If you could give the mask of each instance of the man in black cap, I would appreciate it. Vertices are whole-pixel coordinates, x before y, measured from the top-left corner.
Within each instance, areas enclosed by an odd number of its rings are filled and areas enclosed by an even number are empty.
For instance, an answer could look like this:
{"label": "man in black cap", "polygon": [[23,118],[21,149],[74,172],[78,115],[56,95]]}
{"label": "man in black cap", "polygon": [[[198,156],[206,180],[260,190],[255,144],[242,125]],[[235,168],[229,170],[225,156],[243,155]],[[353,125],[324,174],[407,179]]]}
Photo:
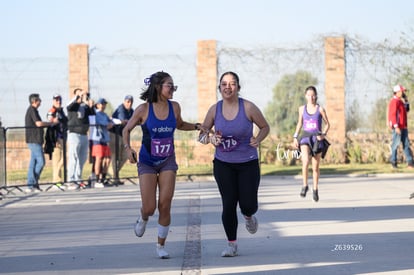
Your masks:
{"label": "man in black cap", "polygon": [[115,125],[111,130],[110,134],[111,136],[110,140],[110,144],[111,152],[115,155],[112,159],[112,166],[113,176],[115,180],[115,184],[123,184],[119,180],[119,172],[125,163],[128,157],[124,149],[124,145],[122,137],[122,131],[127,122],[131,118],[134,111],[132,107],[133,103],[133,95],[127,95],[124,99],[123,104],[119,105],[112,115],[112,119]]}
{"label": "man in black cap", "polygon": [[63,184],[62,172],[61,171],[63,167],[63,153],[64,141],[66,141],[66,134],[68,118],[67,118],[62,107],[62,96],[56,93],[53,97],[53,105],[49,110],[47,114],[47,121],[53,122],[57,117],[58,124],[48,127],[46,134],[46,144],[49,144],[50,148],[49,148],[48,152],[52,160],[53,176],[53,183],[58,184]]}

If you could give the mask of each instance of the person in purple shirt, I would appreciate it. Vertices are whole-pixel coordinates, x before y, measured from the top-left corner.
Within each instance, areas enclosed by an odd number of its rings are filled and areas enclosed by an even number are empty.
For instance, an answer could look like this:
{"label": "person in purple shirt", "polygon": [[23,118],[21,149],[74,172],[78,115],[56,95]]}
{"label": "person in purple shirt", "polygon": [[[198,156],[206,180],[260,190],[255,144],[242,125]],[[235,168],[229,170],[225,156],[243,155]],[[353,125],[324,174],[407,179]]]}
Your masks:
{"label": "person in purple shirt", "polygon": [[[260,109],[253,103],[238,96],[241,88],[238,75],[233,72],[225,72],[220,78],[219,89],[222,99],[210,107],[202,125],[199,141],[204,144],[211,143],[215,146],[215,153],[213,163],[213,172],[222,200],[222,221],[227,239],[227,245],[221,255],[223,257],[233,257],[238,255],[237,236],[237,229],[238,225],[237,210],[238,204],[245,219],[245,225],[248,232],[254,235],[258,228],[258,222],[255,214],[258,209],[258,191],[260,180],[260,169],[257,149],[269,132],[270,128]],[[255,135],[253,129],[255,124],[259,130]],[[214,131],[211,130],[214,125]]]}
{"label": "person in purple shirt", "polygon": [[[150,216],[152,216],[157,208],[159,213],[158,222],[158,238],[156,250],[158,257],[162,259],[166,259],[170,257],[169,253],[165,250],[165,244],[168,234],[171,221],[171,206],[174,193],[176,179],[176,175],[178,168],[176,161],[174,145],[174,135],[175,129],[187,131],[200,129],[200,123],[190,123],[183,120],[181,116],[181,108],[178,102],[172,101],[173,93],[178,89],[174,84],[172,77],[166,72],[156,72],[143,81],[148,86],[143,92],[139,98],[146,101],[138,106],[124,128],[123,133],[124,148],[127,152],[128,158],[131,163],[137,163],[141,195],[142,204],[139,217],[135,226],[134,230],[137,237],[142,237],[145,232],[147,223]],[[137,154],[130,144],[130,133],[137,125],[141,125],[142,135],[142,144],[139,151],[139,156],[137,159]]]}
{"label": "person in purple shirt", "polygon": [[[314,86],[310,86],[305,89],[306,104],[299,107],[298,114],[298,120],[295,133],[293,136],[294,140],[293,143],[295,148],[300,148],[302,164],[303,185],[300,194],[301,197],[305,197],[308,190],[308,168],[310,163],[312,162],[313,180],[313,199],[316,203],[319,199],[318,189],[319,173],[320,175],[319,166],[321,157],[323,157],[329,145],[325,138],[330,127],[330,124],[325,109],[318,104],[317,103],[317,91]],[[301,137],[298,135],[302,129]],[[324,122],[323,131],[322,128],[322,122]]]}

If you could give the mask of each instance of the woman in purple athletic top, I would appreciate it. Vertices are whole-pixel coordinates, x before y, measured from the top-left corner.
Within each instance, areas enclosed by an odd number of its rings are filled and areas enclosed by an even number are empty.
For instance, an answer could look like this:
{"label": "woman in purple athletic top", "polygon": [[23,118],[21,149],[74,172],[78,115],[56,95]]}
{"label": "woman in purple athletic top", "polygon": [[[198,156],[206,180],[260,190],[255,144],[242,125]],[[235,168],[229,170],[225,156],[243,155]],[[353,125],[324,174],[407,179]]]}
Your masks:
{"label": "woman in purple athletic top", "polygon": [[[210,107],[202,125],[202,131],[199,141],[205,144],[212,143],[215,147],[215,154],[213,162],[213,168],[214,176],[218,186],[222,201],[222,220],[228,243],[221,256],[226,257],[232,257],[237,255],[237,229],[238,225],[237,210],[238,204],[245,219],[246,229],[252,234],[256,233],[258,226],[257,219],[254,214],[258,211],[258,200],[257,196],[260,179],[260,172],[257,148],[269,133],[269,126],[258,107],[251,102],[239,97],[240,85],[238,76],[233,72],[226,72],[220,77],[219,89],[222,99]],[[258,131],[254,136],[253,125],[257,125]],[[213,125],[215,133],[210,136]]]}
{"label": "woman in purple athletic top", "polygon": [[[302,161],[302,165],[303,185],[300,194],[301,197],[305,197],[308,190],[308,169],[310,162],[312,162],[313,180],[313,199],[316,203],[319,199],[318,189],[319,173],[319,166],[321,158],[323,158],[329,145],[325,138],[330,126],[328,118],[325,109],[318,104],[317,103],[317,89],[313,86],[308,86],[305,91],[305,95],[307,102],[305,105],[299,107],[298,114],[298,121],[295,133],[293,137],[294,139],[293,143],[296,148],[300,149]],[[298,135],[302,129],[301,137]]]}
{"label": "woman in purple athletic top", "polygon": [[[176,172],[178,168],[175,157],[174,144],[174,133],[175,129],[183,130],[187,131],[192,130],[199,130],[201,124],[184,122],[181,116],[181,109],[179,103],[172,101],[173,94],[177,89],[170,75],[165,72],[156,72],[144,81],[148,88],[142,93],[140,98],[145,101],[136,108],[132,116],[126,125],[123,131],[123,139],[130,163],[137,163],[142,204],[139,217],[135,226],[135,233],[137,237],[142,237],[144,233],[149,217],[153,215],[157,207],[159,212],[158,225],[158,239],[156,251],[158,256],[162,259],[169,258],[169,253],[165,250],[164,245],[169,231],[169,227],[171,220],[170,210],[175,187],[176,176]],[[137,152],[130,147],[130,132],[139,124],[143,132],[142,143],[139,153],[138,163],[137,160]],[[157,202],[157,187],[158,189],[158,205]]]}

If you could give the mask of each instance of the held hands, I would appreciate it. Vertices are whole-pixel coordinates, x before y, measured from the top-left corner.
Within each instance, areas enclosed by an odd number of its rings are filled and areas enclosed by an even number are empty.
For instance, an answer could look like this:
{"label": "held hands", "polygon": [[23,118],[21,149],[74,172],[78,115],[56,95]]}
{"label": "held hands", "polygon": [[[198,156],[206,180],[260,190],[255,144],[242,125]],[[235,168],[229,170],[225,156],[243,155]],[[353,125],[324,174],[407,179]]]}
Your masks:
{"label": "held hands", "polygon": [[210,131],[202,126],[203,125],[199,125],[199,129],[197,130],[201,131],[199,133],[198,141],[203,144],[208,144],[209,142],[209,135]]}
{"label": "held hands", "polygon": [[201,129],[201,131],[198,140],[200,143],[205,144],[211,143],[212,144],[215,146],[219,146],[220,145],[222,140],[222,136],[220,131],[216,131],[215,133],[211,131],[206,131],[205,129]]}
{"label": "held hands", "polygon": [[209,133],[207,132],[203,132],[201,131],[198,138],[198,141],[203,144],[208,144],[210,140],[209,137]]}
{"label": "held hands", "polygon": [[220,131],[216,131],[216,133],[214,133],[214,134],[210,136],[210,143],[214,145],[215,146],[219,146],[221,144],[222,140],[222,136]]}

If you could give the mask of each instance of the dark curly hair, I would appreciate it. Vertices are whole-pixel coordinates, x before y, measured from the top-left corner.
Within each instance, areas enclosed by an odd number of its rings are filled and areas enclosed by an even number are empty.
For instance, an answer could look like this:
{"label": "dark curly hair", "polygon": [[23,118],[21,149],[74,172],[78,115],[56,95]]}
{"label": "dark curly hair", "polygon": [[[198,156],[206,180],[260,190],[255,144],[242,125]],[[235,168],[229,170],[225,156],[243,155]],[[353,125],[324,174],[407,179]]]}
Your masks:
{"label": "dark curly hair", "polygon": [[144,91],[140,94],[140,99],[151,103],[153,102],[157,102],[158,100],[158,92],[161,91],[161,87],[167,78],[171,78],[171,77],[168,73],[161,71],[153,74],[148,78],[143,81],[147,84],[149,84],[147,88],[142,90]]}

